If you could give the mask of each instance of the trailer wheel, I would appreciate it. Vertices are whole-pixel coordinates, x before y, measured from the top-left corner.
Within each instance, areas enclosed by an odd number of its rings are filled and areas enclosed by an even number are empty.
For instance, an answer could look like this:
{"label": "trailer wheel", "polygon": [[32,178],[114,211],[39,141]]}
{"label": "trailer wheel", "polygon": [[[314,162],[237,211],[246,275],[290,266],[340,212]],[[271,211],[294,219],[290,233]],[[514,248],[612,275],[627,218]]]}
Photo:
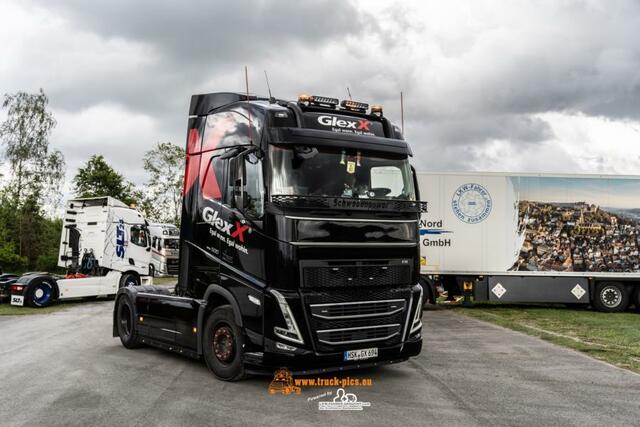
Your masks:
{"label": "trailer wheel", "polygon": [[49,281],[45,279],[33,284],[27,294],[27,301],[32,307],[41,308],[49,306],[53,301],[55,292],[53,284]]}
{"label": "trailer wheel", "polygon": [[236,381],[245,377],[245,372],[242,357],[244,342],[241,328],[236,324],[233,311],[230,305],[224,305],[214,309],[206,321],[203,333],[203,353],[205,361],[210,371],[217,377],[222,380],[229,381]]}
{"label": "trailer wheel", "polygon": [[614,282],[603,282],[597,284],[595,290],[596,290],[593,303],[597,310],[604,312],[620,312],[625,310],[629,304],[629,293],[624,285]]}
{"label": "trailer wheel", "polygon": [[116,323],[119,337],[124,347],[130,349],[137,348],[141,346],[138,335],[135,329],[135,321],[133,305],[127,296],[123,296],[117,300]]}
{"label": "trailer wheel", "polygon": [[136,274],[132,273],[124,273],[121,277],[119,287],[120,288],[131,286],[139,286],[140,282],[139,278]]}

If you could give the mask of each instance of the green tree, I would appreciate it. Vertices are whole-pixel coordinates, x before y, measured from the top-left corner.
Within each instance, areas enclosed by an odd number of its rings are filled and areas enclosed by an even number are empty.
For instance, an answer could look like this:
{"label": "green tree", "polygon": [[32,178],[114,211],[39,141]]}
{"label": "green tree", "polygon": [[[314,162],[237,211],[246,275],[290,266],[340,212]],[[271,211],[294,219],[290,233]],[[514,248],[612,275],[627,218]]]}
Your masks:
{"label": "green tree", "polygon": [[111,196],[129,205],[136,203],[136,196],[133,184],[125,180],[122,174],[119,173],[108,164],[102,155],[93,155],[88,161],[85,167],[79,168],[77,173],[73,179],[75,195],[82,198]]}
{"label": "green tree", "polygon": [[141,207],[146,216],[154,221],[179,225],[181,213],[185,155],[184,149],[170,142],[159,143],[146,153],[144,160],[144,169],[150,175],[146,188],[146,197]]}
{"label": "green tree", "polygon": [[50,149],[49,136],[56,123],[51,112],[47,111],[48,99],[43,90],[35,94],[20,92],[5,95],[1,106],[7,110],[7,118],[0,126],[0,142],[4,150],[4,158],[9,162],[8,184],[2,191],[1,197],[2,207],[0,211],[0,261],[4,265],[18,270],[35,266],[35,260],[46,251],[42,243],[40,234],[49,221],[43,214],[44,208],[48,203],[57,204],[61,193],[59,189],[64,178],[65,164],[61,151]]}
{"label": "green tree", "polygon": [[49,135],[56,123],[51,112],[47,111],[48,99],[41,88],[39,93],[31,94],[24,92],[19,92],[15,94],[5,94],[2,107],[7,109],[7,118],[0,126],[0,139],[5,150],[5,156],[11,168],[9,178],[9,182],[13,198],[19,205],[27,199],[33,199],[42,204],[48,201],[57,201],[56,197],[60,195],[59,187],[64,177],[65,163],[61,151],[51,149],[49,145]]}

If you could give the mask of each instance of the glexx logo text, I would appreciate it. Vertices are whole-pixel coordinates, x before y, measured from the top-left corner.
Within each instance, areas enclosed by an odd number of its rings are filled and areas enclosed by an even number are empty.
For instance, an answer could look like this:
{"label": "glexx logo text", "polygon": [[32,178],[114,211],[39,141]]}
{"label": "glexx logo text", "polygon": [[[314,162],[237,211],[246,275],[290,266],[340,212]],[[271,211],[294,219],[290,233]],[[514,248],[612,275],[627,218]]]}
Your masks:
{"label": "glexx logo text", "polygon": [[244,243],[244,233],[248,231],[250,232],[248,225],[244,225],[239,221],[235,221],[235,224],[225,220],[219,216],[219,212],[209,207],[204,207],[202,214],[203,221],[215,227],[221,232],[234,239],[237,239],[239,242]]}
{"label": "glexx logo text", "polygon": [[339,119],[334,116],[325,116],[323,115],[318,117],[318,123],[325,126],[331,126],[345,129],[364,130],[369,131],[369,121],[364,119],[354,120]]}

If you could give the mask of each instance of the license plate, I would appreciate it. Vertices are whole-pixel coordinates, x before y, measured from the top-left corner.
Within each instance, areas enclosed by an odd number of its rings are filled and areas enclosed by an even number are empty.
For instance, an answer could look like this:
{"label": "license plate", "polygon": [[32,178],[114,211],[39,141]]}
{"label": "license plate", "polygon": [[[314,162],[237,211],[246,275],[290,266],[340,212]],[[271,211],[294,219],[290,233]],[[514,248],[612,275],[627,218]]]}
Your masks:
{"label": "license plate", "polygon": [[22,306],[24,305],[24,296],[20,295],[12,295],[11,298],[11,305]]}
{"label": "license plate", "polygon": [[367,359],[374,358],[378,356],[378,348],[367,348],[369,349],[364,349],[345,351],[344,354],[344,361],[355,360],[362,360]]}

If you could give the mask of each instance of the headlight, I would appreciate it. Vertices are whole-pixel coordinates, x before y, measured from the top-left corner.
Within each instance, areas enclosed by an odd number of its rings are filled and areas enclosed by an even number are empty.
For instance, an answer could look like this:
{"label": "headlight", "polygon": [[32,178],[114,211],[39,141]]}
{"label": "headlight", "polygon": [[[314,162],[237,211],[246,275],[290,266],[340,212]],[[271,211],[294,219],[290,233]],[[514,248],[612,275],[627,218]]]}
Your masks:
{"label": "headlight", "polygon": [[285,339],[300,344],[305,344],[297,324],[289,306],[282,294],[274,290],[269,291],[274,295],[278,303],[283,316],[287,325],[287,329],[277,326],[274,327],[274,334],[280,338]]}
{"label": "headlight", "polygon": [[423,290],[421,286],[419,286],[420,290],[420,294],[418,300],[418,305],[417,305],[410,332],[410,334],[412,334],[418,331],[422,328],[421,318],[422,314],[422,304]]}

